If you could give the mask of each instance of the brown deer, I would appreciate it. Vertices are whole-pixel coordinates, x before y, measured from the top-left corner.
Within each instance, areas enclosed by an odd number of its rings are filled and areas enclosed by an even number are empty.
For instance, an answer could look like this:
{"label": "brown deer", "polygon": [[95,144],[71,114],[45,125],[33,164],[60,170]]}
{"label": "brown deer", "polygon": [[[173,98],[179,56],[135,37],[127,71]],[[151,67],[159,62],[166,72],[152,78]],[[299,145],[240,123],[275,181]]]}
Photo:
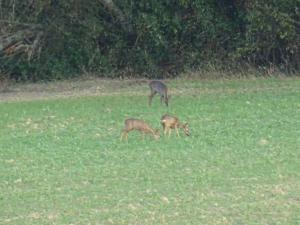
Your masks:
{"label": "brown deer", "polygon": [[178,128],[182,128],[185,134],[188,136],[190,135],[189,130],[188,123],[181,123],[177,117],[168,115],[169,114],[166,114],[161,117],[161,123],[163,127],[164,133],[164,135],[169,134],[170,137],[171,133],[171,130],[174,129],[176,130],[178,138],[180,136],[179,133]]}
{"label": "brown deer", "polygon": [[150,90],[151,92],[149,98],[149,106],[151,106],[153,96],[158,93],[160,95],[161,99],[161,103],[162,103],[164,99],[164,103],[168,106],[168,102],[170,98],[168,95],[168,91],[167,87],[163,82],[159,81],[151,81],[149,84]]}
{"label": "brown deer", "polygon": [[125,127],[122,132],[120,140],[123,140],[124,135],[125,137],[126,141],[128,137],[128,133],[134,130],[140,131],[144,140],[144,136],[147,132],[147,134],[151,134],[155,139],[160,139],[159,130],[155,130],[152,128],[144,121],[143,120],[130,118],[125,120]]}

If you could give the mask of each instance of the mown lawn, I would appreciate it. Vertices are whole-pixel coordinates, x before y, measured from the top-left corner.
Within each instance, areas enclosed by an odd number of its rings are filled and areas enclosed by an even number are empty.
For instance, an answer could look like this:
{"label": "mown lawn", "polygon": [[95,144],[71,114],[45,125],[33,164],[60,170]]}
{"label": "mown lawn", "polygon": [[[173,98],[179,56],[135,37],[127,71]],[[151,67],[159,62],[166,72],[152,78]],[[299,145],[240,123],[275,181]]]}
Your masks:
{"label": "mown lawn", "polygon": [[[169,109],[160,104],[158,97],[153,98],[153,107],[148,107],[147,102],[148,88],[146,84],[125,86],[105,95],[25,101],[0,102],[0,224],[179,224],[246,224],[280,224],[293,225],[300,224],[300,79],[261,79],[210,81],[180,80],[168,81],[172,97]],[[153,127],[161,129],[160,118],[166,112],[176,115],[183,121],[190,122],[191,136],[176,137],[175,131],[170,138],[164,137],[157,141],[149,137],[142,141],[139,134],[133,132],[129,134],[128,142],[119,140],[124,119],[128,117],[142,118],[150,123]]]}

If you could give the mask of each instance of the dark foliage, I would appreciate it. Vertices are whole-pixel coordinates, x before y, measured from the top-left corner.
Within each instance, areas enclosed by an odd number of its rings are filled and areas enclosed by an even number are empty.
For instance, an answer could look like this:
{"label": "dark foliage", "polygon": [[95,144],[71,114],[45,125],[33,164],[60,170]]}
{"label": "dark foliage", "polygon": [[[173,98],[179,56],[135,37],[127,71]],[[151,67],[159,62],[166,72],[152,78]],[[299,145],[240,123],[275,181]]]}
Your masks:
{"label": "dark foliage", "polygon": [[[0,7],[0,73],[16,80],[42,80],[63,79],[76,76],[83,73],[92,73],[101,76],[139,75],[152,77],[173,76],[186,69],[202,68],[207,64],[213,64],[224,65],[222,69],[233,68],[247,64],[258,68],[275,66],[285,72],[300,71],[300,35],[300,4],[299,0],[167,0],[163,1],[143,0],[134,1],[124,0],[66,0],[62,1],[2,0]],[[21,31],[25,31],[21,35],[15,36]]]}

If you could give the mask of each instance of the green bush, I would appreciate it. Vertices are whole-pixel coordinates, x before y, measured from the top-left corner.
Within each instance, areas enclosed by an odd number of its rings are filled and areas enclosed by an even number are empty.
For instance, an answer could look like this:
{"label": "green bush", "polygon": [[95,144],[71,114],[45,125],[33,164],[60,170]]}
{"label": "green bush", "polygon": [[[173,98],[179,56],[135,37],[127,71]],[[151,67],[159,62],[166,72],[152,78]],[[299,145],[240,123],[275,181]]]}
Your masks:
{"label": "green bush", "polygon": [[[3,24],[0,35],[4,36],[25,28],[32,24],[41,26],[43,35],[39,45],[41,51],[28,61],[27,53],[19,54],[13,57],[7,57],[4,51],[0,52],[0,73],[9,74],[11,78],[18,80],[46,80],[70,78],[87,72],[111,77],[118,76],[124,71],[130,71],[130,75],[139,75],[152,77],[173,76],[186,69],[201,68],[219,61],[225,67],[238,66],[244,63],[250,64],[255,67],[267,66],[276,66],[285,71],[295,71],[300,69],[299,34],[299,0],[290,1],[280,0],[244,1],[232,0],[180,0],[150,1],[146,0],[132,1],[114,0],[114,3],[123,14],[126,19],[126,23],[122,23],[116,15],[98,1],[91,0],[39,1],[16,1],[2,0],[0,20],[9,22]],[[22,41],[31,43],[35,40],[29,38]],[[130,25],[132,29],[128,30],[123,28]]]}
{"label": "green bush", "polygon": [[299,34],[299,23],[300,19],[298,10],[300,5],[298,1],[273,0],[271,1],[257,1],[251,1],[247,9],[245,38],[242,42],[242,47],[238,49],[237,53],[243,57],[248,59],[255,65],[266,65],[273,64],[287,69],[292,68],[299,70],[299,46],[300,41]]}

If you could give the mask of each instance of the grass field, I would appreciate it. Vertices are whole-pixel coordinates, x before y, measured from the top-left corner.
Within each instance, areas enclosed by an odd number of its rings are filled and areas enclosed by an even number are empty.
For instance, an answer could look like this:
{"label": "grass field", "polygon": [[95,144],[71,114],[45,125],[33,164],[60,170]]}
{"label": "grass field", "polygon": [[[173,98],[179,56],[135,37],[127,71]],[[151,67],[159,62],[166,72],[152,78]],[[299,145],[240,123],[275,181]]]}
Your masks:
{"label": "grass field", "polygon": [[[287,79],[271,78],[265,79],[231,80],[212,81],[206,80],[177,80],[167,81],[172,97],[169,109],[160,104],[158,97],[153,98],[153,107],[147,107],[148,86],[142,82],[103,81],[103,87],[95,90],[94,96],[80,95],[75,97],[37,98],[21,98],[16,101],[1,99],[0,108],[0,224],[138,224],[142,225],[155,224],[229,224],[246,225],[275,224],[300,225],[300,78]],[[177,116],[190,124],[191,136],[176,137],[175,131],[170,138],[164,137],[157,141],[149,137],[142,140],[139,133],[131,132],[127,141],[119,142],[124,119],[128,117],[142,118],[150,123],[153,127],[162,129],[158,119],[166,112]]]}

